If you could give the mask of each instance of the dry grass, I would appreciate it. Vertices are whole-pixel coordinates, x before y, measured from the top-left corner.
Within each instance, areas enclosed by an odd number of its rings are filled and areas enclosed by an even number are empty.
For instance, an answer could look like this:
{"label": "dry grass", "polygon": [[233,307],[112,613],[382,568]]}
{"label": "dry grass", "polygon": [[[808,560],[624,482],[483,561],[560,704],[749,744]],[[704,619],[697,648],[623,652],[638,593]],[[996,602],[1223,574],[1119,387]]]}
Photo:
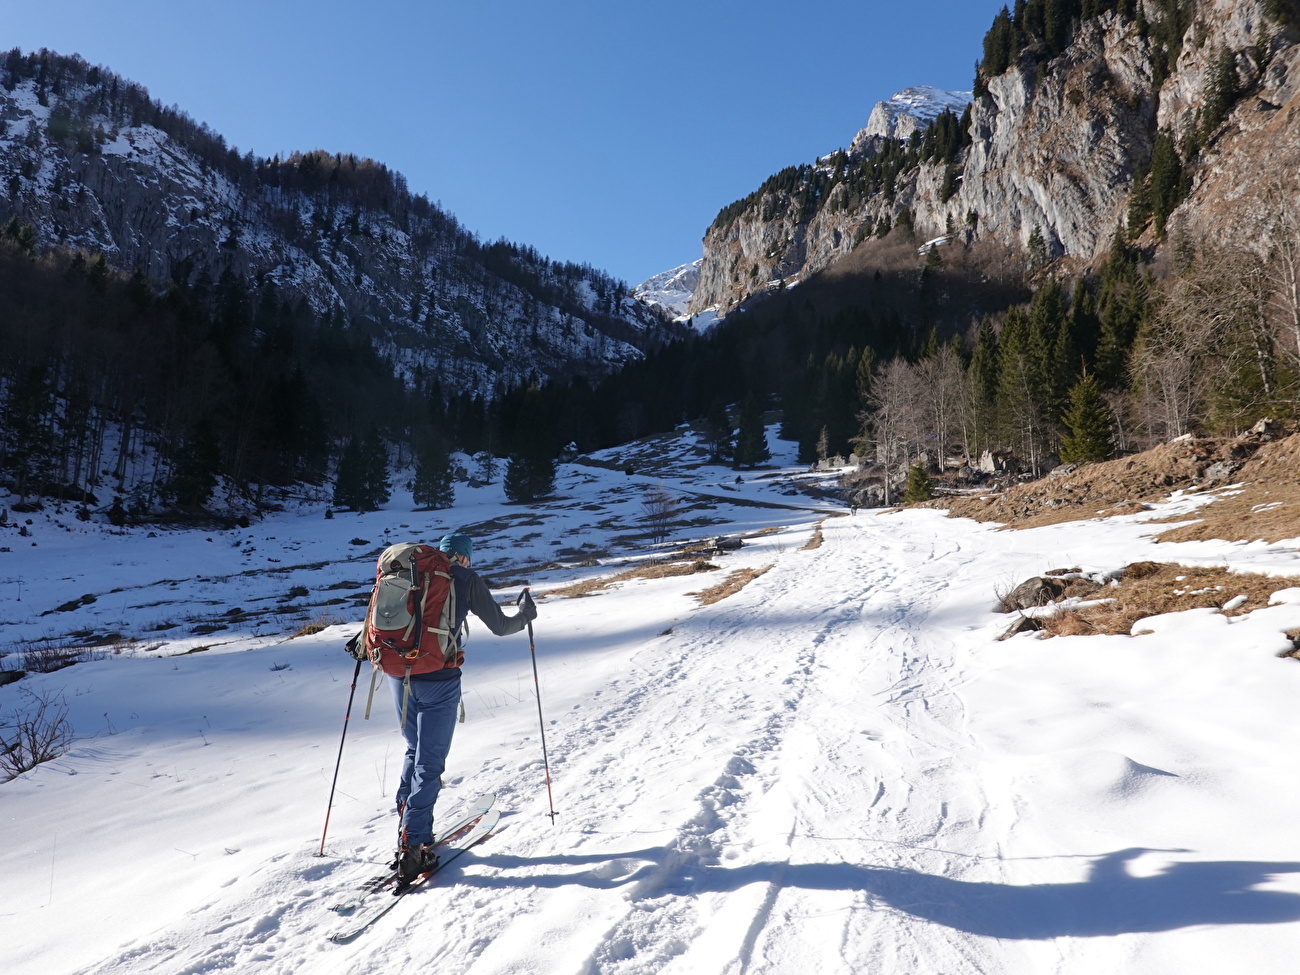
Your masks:
{"label": "dry grass", "polygon": [[764,574],[773,567],[774,563],[758,568],[747,568],[734,571],[719,584],[695,594],[703,605],[711,605],[740,591],[750,582]]}
{"label": "dry grass", "polygon": [[571,598],[590,596],[609,589],[619,583],[635,579],[655,579],[681,576],[717,570],[719,567],[704,559],[696,559],[688,562],[680,561],[645,565],[636,567],[611,576],[592,578],[550,591],[546,594]]}
{"label": "dry grass", "polygon": [[326,611],[322,612],[298,629],[291,638],[297,638],[316,634],[332,626],[345,622],[346,621]]}
{"label": "dry grass", "polygon": [[806,543],[801,547],[801,551],[815,550],[821,547],[824,541],[822,528],[824,519],[816,524],[812,535]]}
{"label": "dry grass", "polygon": [[[1232,541],[1252,541],[1258,539],[1273,542],[1300,536],[1300,434],[1266,444],[1232,476],[1234,480],[1241,483],[1241,488],[1225,493],[1196,513],[1197,523],[1170,530],[1159,536],[1159,541],[1178,541],[1216,539]],[[1187,521],[1187,516],[1176,520]]]}
{"label": "dry grass", "polygon": [[1062,522],[1143,511],[1146,502],[1164,501],[1175,490],[1209,490],[1205,472],[1219,462],[1235,467],[1229,480],[1243,487],[1221,495],[1194,515],[1174,518],[1181,523],[1196,517],[1198,524],[1170,530],[1159,538],[1165,541],[1201,539],[1252,540],[1259,538],[1272,542],[1300,535],[1300,434],[1269,442],[1262,436],[1249,434],[1232,439],[1191,438],[1165,444],[1135,456],[1084,466],[1065,474],[1045,477],[986,497],[947,498],[925,503],[926,507],[947,508],[952,516],[1004,522],[1011,528],[1030,528]]}
{"label": "dry grass", "polygon": [[1130,565],[1117,585],[1093,586],[1091,593],[1079,586],[1066,594],[1087,598],[1102,598],[1114,601],[1078,610],[1062,610],[1042,618],[1044,633],[1050,636],[1102,634],[1129,634],[1137,621],[1145,617],[1198,608],[1219,608],[1239,594],[1247,597],[1244,604],[1226,612],[1230,616],[1241,615],[1266,606],[1272,594],[1280,590],[1300,585],[1300,579],[1236,573],[1221,567],[1191,568],[1175,564],[1144,562]]}

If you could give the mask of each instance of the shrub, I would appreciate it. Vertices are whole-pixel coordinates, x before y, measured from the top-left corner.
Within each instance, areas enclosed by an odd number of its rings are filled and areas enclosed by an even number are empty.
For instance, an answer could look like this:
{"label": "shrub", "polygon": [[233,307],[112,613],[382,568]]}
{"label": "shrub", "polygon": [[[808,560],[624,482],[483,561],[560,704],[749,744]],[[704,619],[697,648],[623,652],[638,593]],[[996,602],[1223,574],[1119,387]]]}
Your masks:
{"label": "shrub", "polygon": [[0,773],[8,781],[44,762],[57,758],[68,750],[74,740],[73,729],[67,718],[68,707],[62,696],[55,697],[49,692],[38,694],[26,690],[29,701],[26,707],[0,722]]}

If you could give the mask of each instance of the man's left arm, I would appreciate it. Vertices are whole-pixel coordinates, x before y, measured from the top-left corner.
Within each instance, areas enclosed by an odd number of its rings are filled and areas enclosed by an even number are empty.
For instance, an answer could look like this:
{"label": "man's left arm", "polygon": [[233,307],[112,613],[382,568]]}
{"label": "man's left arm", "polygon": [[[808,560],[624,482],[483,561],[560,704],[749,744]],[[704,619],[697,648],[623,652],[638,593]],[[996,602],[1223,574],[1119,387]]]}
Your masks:
{"label": "man's left arm", "polygon": [[529,621],[537,615],[530,596],[526,598],[520,612],[512,616],[507,616],[493,599],[487,585],[477,573],[473,573],[468,588],[468,606],[470,611],[485,623],[491,632],[498,636],[509,635],[523,630]]}

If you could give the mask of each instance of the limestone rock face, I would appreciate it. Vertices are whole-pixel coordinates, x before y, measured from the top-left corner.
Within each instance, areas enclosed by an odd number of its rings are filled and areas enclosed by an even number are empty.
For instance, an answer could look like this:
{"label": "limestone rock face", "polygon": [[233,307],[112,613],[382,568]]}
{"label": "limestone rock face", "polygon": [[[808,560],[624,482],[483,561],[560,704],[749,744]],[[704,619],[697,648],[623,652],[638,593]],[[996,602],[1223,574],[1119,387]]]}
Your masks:
{"label": "limestone rock face", "polygon": [[974,213],[979,234],[1024,246],[1036,227],[1042,234],[1049,256],[1074,255],[1089,259],[1108,246],[1118,220],[1124,215],[1135,170],[1150,157],[1156,107],[1147,42],[1135,36],[1130,25],[1108,14],[1085,23],[1068,51],[1049,65],[1046,80],[1038,84],[1034,66],[1017,66],[989,82],[989,94],[977,100],[972,113],[972,140],[960,189],[946,205],[928,194],[917,201],[916,220],[919,232],[941,229],[950,214],[962,224]]}
{"label": "limestone rock face", "polygon": [[[1173,67],[1157,88],[1152,43],[1133,22],[1109,13],[1083,23],[1066,52],[1040,65],[1027,58],[992,80],[972,105],[971,144],[957,161],[958,183],[944,201],[945,168],[923,163],[898,178],[892,200],[881,193],[852,201],[840,182],[810,206],[793,206],[791,193],[770,193],[708,229],[692,312],[713,308],[724,315],[758,292],[805,278],[844,257],[885,216],[894,222],[908,210],[919,243],[955,229],[966,243],[986,239],[1023,251],[1037,230],[1047,258],[1069,257],[1081,265],[1095,264],[1126,217],[1136,178],[1148,167],[1158,131],[1168,131],[1180,148],[1199,135],[1204,145],[1190,170],[1191,194],[1168,218],[1168,238],[1212,239],[1266,251],[1281,202],[1296,202],[1300,188],[1300,32],[1266,20],[1264,0],[1208,0],[1198,5]],[[1220,127],[1205,137],[1200,117],[1211,95],[1214,71],[1225,51],[1234,59],[1239,90],[1244,92]],[[852,141],[848,162],[879,153],[889,137],[891,118],[883,111]],[[1144,5],[1149,21],[1162,15],[1150,1]],[[824,157],[817,165],[826,173],[835,157]],[[893,137],[903,131],[894,119]]]}

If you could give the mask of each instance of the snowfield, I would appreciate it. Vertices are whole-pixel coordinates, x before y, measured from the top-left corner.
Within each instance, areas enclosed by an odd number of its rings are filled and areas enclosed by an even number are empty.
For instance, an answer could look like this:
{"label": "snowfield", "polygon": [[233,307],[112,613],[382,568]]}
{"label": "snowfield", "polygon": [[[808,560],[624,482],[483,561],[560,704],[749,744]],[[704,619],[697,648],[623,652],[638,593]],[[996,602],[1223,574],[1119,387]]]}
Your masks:
{"label": "snowfield", "polygon": [[[1300,589],[1238,618],[1203,609],[1141,621],[1137,636],[997,639],[1011,621],[994,610],[996,590],[1054,567],[1106,571],[1143,558],[1300,574],[1300,544],[1153,543],[1150,518],[1196,509],[1188,496],[1139,515],[1012,532],[927,511],[846,514],[787,491],[805,476],[773,435],[784,468],[743,474],[703,464],[693,437],[681,435],[562,466],[556,500],[531,508],[505,504],[498,486],[459,489],[454,510],[416,513],[400,491],[387,511],[325,519],[321,505],[285,513],[245,530],[113,533],[48,514],[0,537],[0,647],[72,630],[120,633],[161,645],[128,649],[0,688],[0,711],[10,715],[36,695],[61,695],[78,736],[70,752],[0,786],[0,969],[7,973],[543,973],[646,975],[662,973],[1144,973],[1291,973],[1300,923],[1300,842],[1290,821],[1300,802],[1295,711],[1300,665],[1277,657],[1300,622]],[[366,721],[367,674],[358,683],[324,855],[317,856],[354,664],[340,646],[358,627],[376,548],[406,537],[432,538],[464,526],[479,540],[478,567],[512,602],[526,579],[540,597],[535,639],[558,819],[549,821],[528,641],[472,628],[464,678],[466,719],[453,746],[439,818],[495,790],[502,828],[348,946],[326,940],[341,922],[328,910],[391,853],[400,745],[392,699],[381,685]],[[551,592],[580,579],[615,574],[654,551],[638,523],[644,490],[660,484],[685,500],[672,541],[745,534],[744,547],[712,559],[718,570],[668,578],[631,578],[584,597]],[[766,570],[733,595],[706,607],[693,595],[740,569]],[[287,636],[335,592],[338,624],[292,640]]]}

